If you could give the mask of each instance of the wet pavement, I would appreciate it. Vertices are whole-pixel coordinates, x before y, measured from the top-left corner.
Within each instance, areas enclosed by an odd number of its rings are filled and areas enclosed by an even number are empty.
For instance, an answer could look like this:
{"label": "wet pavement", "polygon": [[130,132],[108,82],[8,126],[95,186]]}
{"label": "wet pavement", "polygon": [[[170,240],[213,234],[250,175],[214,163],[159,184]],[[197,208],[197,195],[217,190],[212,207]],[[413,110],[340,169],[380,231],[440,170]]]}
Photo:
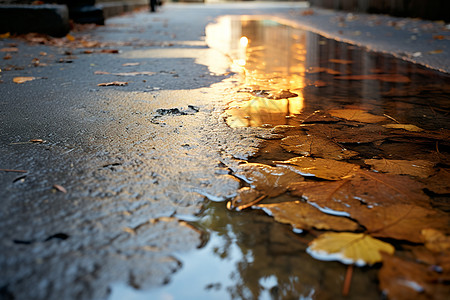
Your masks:
{"label": "wet pavement", "polygon": [[[340,298],[347,267],[341,263],[318,261],[304,251],[318,230],[300,233],[300,229],[277,222],[263,210],[228,210],[226,206],[247,183],[238,175],[243,161],[269,165],[298,156],[289,140],[306,131],[310,135],[324,134],[343,149],[359,153],[346,161],[368,169],[365,160],[377,158],[426,160],[432,163],[434,172],[418,181],[428,186],[429,201],[434,209],[448,216],[448,187],[439,183],[448,168],[448,120],[449,103],[448,76],[387,55],[381,55],[291,26],[295,15],[302,20],[315,16],[299,5],[220,5],[214,6],[165,6],[156,16],[143,12],[110,19],[105,27],[89,28],[75,33],[58,47],[34,40],[2,39],[2,47],[17,48],[2,64],[1,134],[0,161],[2,189],[1,234],[1,297],[5,299],[108,299],[140,298],[165,299],[255,299]],[[351,299],[381,299],[377,276],[380,266],[355,268],[350,293]],[[303,198],[292,191],[263,200],[265,204],[296,201]],[[365,112],[380,119],[375,122],[339,115],[341,109]],[[422,131],[409,131],[381,126],[395,124],[416,125]],[[401,256],[409,256],[408,243],[398,242],[394,244]],[[259,15],[259,17],[224,17],[214,21],[221,14],[245,14]],[[323,158],[310,147],[303,155]],[[24,83],[13,83],[18,76],[34,78]],[[423,55],[416,55],[422,64],[433,64]],[[426,30],[442,28],[443,24],[431,23]],[[315,13],[318,20],[329,12],[320,10]],[[279,22],[282,15],[290,17],[289,22]],[[123,86],[97,86],[114,82]],[[412,20],[402,23],[412,27]],[[449,67],[443,62],[438,69]],[[277,18],[260,17],[269,14]],[[349,22],[359,21],[355,16]]]}

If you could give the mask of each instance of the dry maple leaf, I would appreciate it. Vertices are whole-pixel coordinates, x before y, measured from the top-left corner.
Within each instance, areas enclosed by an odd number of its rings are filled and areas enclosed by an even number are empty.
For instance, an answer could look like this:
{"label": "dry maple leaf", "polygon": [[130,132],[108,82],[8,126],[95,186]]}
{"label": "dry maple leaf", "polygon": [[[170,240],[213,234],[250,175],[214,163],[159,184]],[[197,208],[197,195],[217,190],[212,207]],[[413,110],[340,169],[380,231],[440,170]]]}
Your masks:
{"label": "dry maple leaf", "polygon": [[313,228],[321,230],[351,231],[355,231],[359,228],[358,224],[346,218],[328,215],[322,212],[316,208],[306,203],[303,203],[299,201],[293,202],[285,202],[270,204],[261,204],[252,206],[255,208],[261,208],[268,214],[274,217],[275,220],[281,223],[290,224],[292,225],[294,229],[308,230]]}
{"label": "dry maple leaf", "polygon": [[13,80],[14,83],[20,84],[30,81],[37,79],[36,77],[14,77]]}
{"label": "dry maple leaf", "polygon": [[421,183],[404,176],[385,174],[359,170],[353,177],[331,182],[298,182],[289,184],[289,189],[292,195],[303,197],[310,203],[314,203],[322,208],[327,208],[334,211],[343,213],[361,205],[364,205],[370,208],[380,206],[388,206],[400,204],[415,204],[426,208],[430,208],[430,199],[423,191],[424,186]]}
{"label": "dry maple leaf", "polygon": [[378,237],[410,241],[416,243],[422,243],[424,239],[421,231],[425,228],[432,228],[438,230],[448,230],[450,223],[448,215],[437,210],[414,205],[404,204],[395,204],[387,206],[376,206],[369,208],[363,206],[359,207],[353,207],[348,209],[350,216],[366,228],[371,235]]}
{"label": "dry maple leaf", "polygon": [[450,170],[441,168],[435,175],[434,175],[421,182],[424,182],[426,186],[425,186],[427,190],[431,191],[437,194],[450,194]]}
{"label": "dry maple leaf", "polygon": [[334,109],[327,112],[334,117],[345,119],[350,121],[354,121],[366,123],[376,123],[384,121],[388,120],[387,119],[386,117],[371,114],[364,110],[358,109]]}
{"label": "dry maple leaf", "polygon": [[123,86],[128,85],[128,82],[124,82],[114,81],[113,82],[103,83],[98,84],[98,86]]}
{"label": "dry maple leaf", "polygon": [[253,163],[248,163],[239,166],[234,175],[250,184],[251,187],[270,197],[275,197],[285,192],[290,183],[295,182],[302,181],[303,177],[296,173],[285,168],[279,167],[273,167],[268,165]]}
{"label": "dry maple leaf", "polygon": [[337,124],[312,124],[314,125],[305,126],[301,127],[307,130],[309,135],[316,136],[320,136],[325,137],[334,141],[338,143],[369,143],[383,140],[393,135],[388,135],[388,130],[379,125],[375,124],[364,124],[364,126],[356,127],[352,126],[348,126]]}
{"label": "dry maple leaf", "polygon": [[416,132],[420,132],[424,131],[423,129],[411,124],[386,124],[381,126],[392,129],[403,129],[409,131]]}
{"label": "dry maple leaf", "polygon": [[227,203],[227,208],[231,210],[234,209],[238,211],[245,209],[257,203],[262,200],[267,196],[262,193],[261,191],[248,187],[244,187],[240,189],[239,189],[235,198]]}
{"label": "dry maple leaf", "polygon": [[281,147],[287,151],[306,156],[311,156],[332,159],[341,160],[349,158],[358,155],[358,153],[344,148],[335,143],[327,138],[303,135],[297,135],[293,136],[289,136],[281,140]]}
{"label": "dry maple leaf", "polygon": [[338,161],[330,159],[326,159],[305,157],[295,157],[285,161],[274,161],[277,165],[282,167],[284,166],[297,173],[303,176],[313,176],[324,179],[331,180],[339,180],[354,174],[359,168],[359,166],[345,162]]}
{"label": "dry maple leaf", "polygon": [[385,252],[390,254],[394,254],[394,247],[389,244],[373,238],[369,235],[362,233],[324,233],[310,243],[309,247],[307,249],[307,253],[313,257],[320,260],[336,260],[346,264],[354,264],[358,266],[372,265],[382,261],[381,252]]}
{"label": "dry maple leaf", "polygon": [[112,75],[121,76],[130,76],[145,75],[150,76],[155,74],[157,73],[153,72],[144,71],[142,72],[128,72],[116,73],[112,73]]}
{"label": "dry maple leaf", "polygon": [[387,173],[394,174],[410,175],[422,178],[427,178],[435,173],[434,167],[435,163],[433,162],[422,160],[400,160],[378,159],[368,159],[364,160],[365,164],[371,165],[374,170]]}

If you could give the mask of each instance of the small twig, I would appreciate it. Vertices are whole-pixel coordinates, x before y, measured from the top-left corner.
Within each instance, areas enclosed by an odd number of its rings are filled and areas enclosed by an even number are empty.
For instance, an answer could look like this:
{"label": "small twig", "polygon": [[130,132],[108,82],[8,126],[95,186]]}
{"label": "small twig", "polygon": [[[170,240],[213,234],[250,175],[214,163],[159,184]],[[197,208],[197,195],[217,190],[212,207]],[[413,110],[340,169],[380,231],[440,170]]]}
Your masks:
{"label": "small twig", "polygon": [[345,277],[344,284],[342,292],[343,297],[344,296],[348,296],[350,289],[352,277],[353,271],[353,265],[348,265]]}
{"label": "small twig", "polygon": [[263,195],[254,200],[246,204],[241,205],[236,207],[236,210],[240,211],[249,207],[250,207],[266,198],[267,196],[268,195]]}
{"label": "small twig", "polygon": [[398,124],[399,124],[401,123],[394,118],[386,114],[383,114],[384,116],[392,120]]}
{"label": "small twig", "polygon": [[9,169],[0,169],[0,171],[9,172],[15,172],[22,173],[26,173],[29,171],[25,170],[21,170]]}

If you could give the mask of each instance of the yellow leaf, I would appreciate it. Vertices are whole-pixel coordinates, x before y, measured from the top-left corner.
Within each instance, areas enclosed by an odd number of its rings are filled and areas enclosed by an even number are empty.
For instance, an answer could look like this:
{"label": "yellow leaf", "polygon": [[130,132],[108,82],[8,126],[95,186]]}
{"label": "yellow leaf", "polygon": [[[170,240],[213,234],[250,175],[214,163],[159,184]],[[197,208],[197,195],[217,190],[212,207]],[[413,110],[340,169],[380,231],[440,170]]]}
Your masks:
{"label": "yellow leaf", "polygon": [[334,117],[345,119],[350,121],[354,121],[366,123],[376,123],[387,120],[384,116],[380,116],[371,114],[364,110],[358,109],[334,109],[327,112]]}
{"label": "yellow leaf", "polygon": [[5,32],[7,33],[0,34],[0,39],[9,38],[10,36],[10,32]]}
{"label": "yellow leaf", "polygon": [[13,80],[13,82],[20,84],[25,82],[34,80],[37,78],[35,77],[14,77]]}
{"label": "yellow leaf", "polygon": [[329,233],[324,233],[310,243],[310,244],[306,251],[313,257],[320,260],[336,260],[346,264],[354,264],[358,266],[371,265],[383,261],[380,252],[385,252],[393,255],[395,248],[391,245],[381,241],[363,233],[337,233],[331,232]]}
{"label": "yellow leaf", "polygon": [[388,124],[384,125],[381,125],[386,128],[398,129],[402,129],[413,132],[419,132],[424,131],[423,129],[414,125],[410,124]]}
{"label": "yellow leaf", "polygon": [[75,39],[75,37],[69,34],[67,34],[66,37],[69,41],[74,41]]}

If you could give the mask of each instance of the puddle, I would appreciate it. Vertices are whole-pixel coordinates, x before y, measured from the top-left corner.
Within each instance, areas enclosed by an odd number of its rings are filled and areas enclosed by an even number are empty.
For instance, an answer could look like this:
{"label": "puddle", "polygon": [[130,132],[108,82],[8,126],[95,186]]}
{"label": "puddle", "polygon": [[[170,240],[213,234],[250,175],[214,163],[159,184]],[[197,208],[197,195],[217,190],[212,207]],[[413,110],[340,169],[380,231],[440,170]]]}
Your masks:
{"label": "puddle", "polygon": [[[231,127],[297,125],[316,110],[326,110],[348,106],[356,107],[380,114],[394,115],[402,122],[413,122],[421,124],[425,121],[429,129],[442,127],[445,123],[450,104],[448,100],[450,89],[448,85],[449,77],[413,64],[388,56],[365,51],[360,48],[325,38],[313,33],[265,19],[253,19],[249,17],[225,17],[207,28],[207,44],[222,50],[231,56],[235,70],[241,75],[241,95],[228,105],[227,122]],[[291,96],[283,99],[283,94]],[[368,80],[355,80],[359,77]]]}
{"label": "puddle", "polygon": [[[422,245],[420,230],[408,237],[408,228],[392,232],[392,221],[380,219],[381,228],[370,219],[361,217],[361,211],[379,210],[382,216],[387,216],[389,210],[397,214],[396,224],[401,223],[420,207],[439,219],[440,225],[428,219],[423,228],[430,226],[447,232],[450,211],[448,177],[450,161],[448,136],[450,103],[450,77],[388,56],[369,52],[357,47],[327,39],[315,34],[268,20],[243,17],[225,17],[206,28],[208,44],[227,53],[241,79],[239,89],[224,115],[229,127],[265,127],[268,132],[259,152],[249,162],[274,166],[275,162],[303,155],[326,166],[315,165],[303,168],[300,173],[306,178],[298,185],[319,185],[318,194],[304,189],[303,196],[294,189],[264,198],[262,209],[235,211],[226,210],[224,203],[208,203],[204,212],[194,224],[211,235],[206,247],[183,258],[184,266],[167,285],[149,292],[138,292],[123,286],[113,288],[112,299],[185,299],[383,299],[379,284],[394,294],[414,286],[417,293],[430,293],[443,286],[439,284],[439,274],[444,274],[439,257],[446,253],[434,253]],[[323,232],[312,225],[304,231],[286,217],[278,224],[271,215],[276,214],[268,204],[297,203],[311,204],[318,212],[351,217],[362,225],[359,230],[392,243],[396,249],[395,259],[402,258],[400,268],[418,270],[417,260],[428,270],[441,270],[430,275],[434,283],[415,275],[396,273],[391,260],[382,268],[380,262],[372,267],[354,267],[348,296],[344,297],[342,292],[348,267],[340,262],[316,260],[306,252],[309,243]],[[339,187],[332,187],[326,206],[320,201],[321,195],[328,195],[331,184],[347,183],[352,187],[336,202],[336,191],[342,192]],[[354,165],[346,176],[337,174],[332,170],[342,168],[326,164],[338,162]],[[392,160],[400,171],[378,167],[375,161]],[[300,138],[307,139],[307,149],[298,148]],[[261,176],[241,170],[241,177]],[[397,203],[412,207],[404,214]],[[420,166],[420,173],[413,173],[420,161],[430,163]],[[399,167],[400,161],[414,161],[407,167]],[[388,205],[380,199],[381,195],[395,202]],[[362,210],[351,210],[357,205],[349,200],[356,201]],[[405,227],[416,228],[413,221]],[[372,182],[379,184],[369,191]],[[389,286],[389,282],[397,283],[396,287]],[[264,186],[257,193],[264,193]]]}

